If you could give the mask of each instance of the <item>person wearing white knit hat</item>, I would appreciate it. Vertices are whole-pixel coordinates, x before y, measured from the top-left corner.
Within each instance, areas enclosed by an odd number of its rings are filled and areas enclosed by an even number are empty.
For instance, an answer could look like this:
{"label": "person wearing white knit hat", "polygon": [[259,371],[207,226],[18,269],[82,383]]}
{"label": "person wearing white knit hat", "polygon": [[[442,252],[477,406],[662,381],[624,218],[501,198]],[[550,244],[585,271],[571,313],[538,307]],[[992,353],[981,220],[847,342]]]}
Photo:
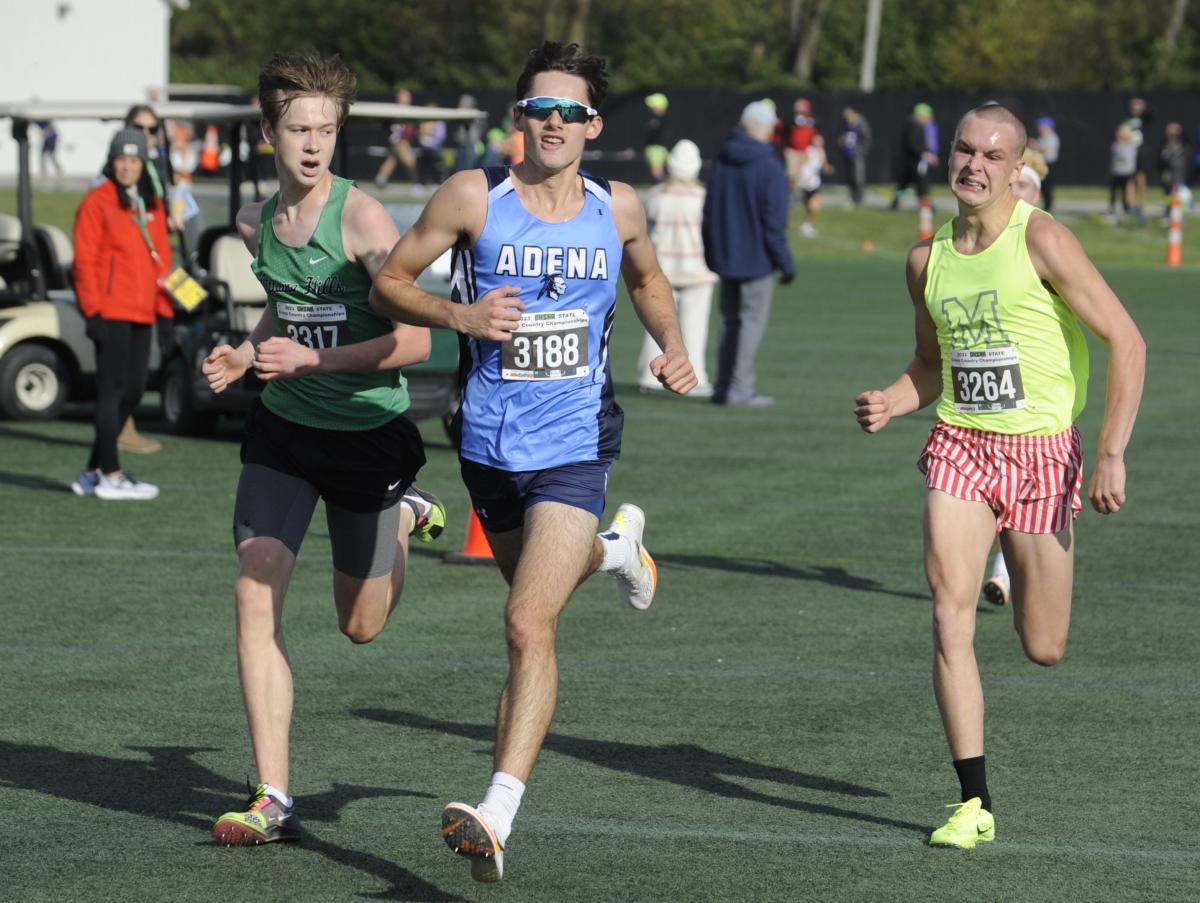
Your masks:
{"label": "person wearing white knit hat", "polygon": [[[662,268],[671,284],[675,298],[684,344],[688,349],[699,385],[688,394],[694,397],[711,397],[713,391],[705,367],[705,352],[713,286],[717,278],[705,265],[701,228],[705,190],[698,178],[703,163],[699,149],[692,140],[684,139],[675,144],[666,159],[666,181],[650,190],[645,203],[648,218],[652,224],[650,234]],[[666,391],[650,371],[650,363],[660,352],[655,340],[647,333],[644,339],[638,363],[638,385],[643,392]]]}

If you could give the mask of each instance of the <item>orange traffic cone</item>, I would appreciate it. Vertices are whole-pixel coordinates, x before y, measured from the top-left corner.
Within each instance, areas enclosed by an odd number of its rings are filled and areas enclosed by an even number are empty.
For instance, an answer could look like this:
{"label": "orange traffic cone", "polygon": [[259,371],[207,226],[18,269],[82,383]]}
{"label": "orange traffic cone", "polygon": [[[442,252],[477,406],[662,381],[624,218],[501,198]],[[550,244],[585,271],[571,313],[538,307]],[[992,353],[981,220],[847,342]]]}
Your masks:
{"label": "orange traffic cone", "polygon": [[1182,203],[1177,186],[1171,196],[1166,259],[1166,266],[1171,267],[1179,267],[1182,263],[1182,244],[1183,218]]}
{"label": "orange traffic cone", "polygon": [[219,168],[220,158],[219,133],[216,125],[209,125],[206,130],[199,163],[200,168],[209,172],[214,172]]}
{"label": "orange traffic cone", "polygon": [[490,564],[494,562],[494,556],[489,543],[481,525],[473,509],[469,513],[467,534],[461,551],[447,553],[443,559],[448,563],[473,564]]}
{"label": "orange traffic cone", "polygon": [[929,196],[922,196],[920,199],[918,222],[919,226],[919,240],[924,240],[933,237],[933,228],[932,205]]}

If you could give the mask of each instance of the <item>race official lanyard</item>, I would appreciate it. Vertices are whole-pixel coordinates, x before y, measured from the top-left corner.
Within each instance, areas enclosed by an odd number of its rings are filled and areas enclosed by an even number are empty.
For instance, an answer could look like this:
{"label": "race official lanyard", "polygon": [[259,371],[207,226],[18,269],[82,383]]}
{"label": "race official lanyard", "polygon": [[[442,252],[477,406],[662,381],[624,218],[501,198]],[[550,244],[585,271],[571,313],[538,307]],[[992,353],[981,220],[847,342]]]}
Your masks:
{"label": "race official lanyard", "polygon": [[161,259],[148,232],[146,225],[146,212],[144,200],[136,190],[130,194],[136,205],[135,221],[145,241],[152,258],[156,264],[161,264]]}

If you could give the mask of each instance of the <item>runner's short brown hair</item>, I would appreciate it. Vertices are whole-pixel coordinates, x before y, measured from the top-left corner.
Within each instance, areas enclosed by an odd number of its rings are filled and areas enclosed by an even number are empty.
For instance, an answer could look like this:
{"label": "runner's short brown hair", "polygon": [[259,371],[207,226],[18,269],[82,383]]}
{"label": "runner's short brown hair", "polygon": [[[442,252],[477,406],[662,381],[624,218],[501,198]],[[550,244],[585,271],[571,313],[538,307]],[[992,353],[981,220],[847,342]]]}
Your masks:
{"label": "runner's short brown hair", "polygon": [[530,51],[526,65],[518,79],[516,87],[516,100],[524,99],[528,94],[534,76],[542,72],[559,71],[580,77],[587,81],[589,105],[598,109],[607,95],[608,81],[605,59],[593,56],[585,56],[579,45],[574,43],[566,44],[546,40],[541,47]]}
{"label": "runner's short brown hair", "polygon": [[258,97],[264,117],[275,127],[296,97],[325,96],[334,101],[337,111],[337,126],[343,125],[354,98],[358,79],[337,54],[325,58],[317,53],[277,53],[269,59],[260,72],[258,80]]}

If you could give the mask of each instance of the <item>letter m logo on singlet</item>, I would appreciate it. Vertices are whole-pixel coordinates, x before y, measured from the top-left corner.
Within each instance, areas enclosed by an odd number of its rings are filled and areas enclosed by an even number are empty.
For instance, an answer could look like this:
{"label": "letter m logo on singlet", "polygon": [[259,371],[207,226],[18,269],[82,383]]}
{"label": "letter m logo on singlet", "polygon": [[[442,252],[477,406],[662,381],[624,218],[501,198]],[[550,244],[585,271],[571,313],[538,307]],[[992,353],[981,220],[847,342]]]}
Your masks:
{"label": "letter m logo on singlet", "polygon": [[950,331],[951,347],[964,349],[992,345],[1008,345],[1013,344],[1002,327],[998,311],[998,294],[996,290],[985,290],[979,292],[971,307],[955,296],[940,301],[941,310]]}

